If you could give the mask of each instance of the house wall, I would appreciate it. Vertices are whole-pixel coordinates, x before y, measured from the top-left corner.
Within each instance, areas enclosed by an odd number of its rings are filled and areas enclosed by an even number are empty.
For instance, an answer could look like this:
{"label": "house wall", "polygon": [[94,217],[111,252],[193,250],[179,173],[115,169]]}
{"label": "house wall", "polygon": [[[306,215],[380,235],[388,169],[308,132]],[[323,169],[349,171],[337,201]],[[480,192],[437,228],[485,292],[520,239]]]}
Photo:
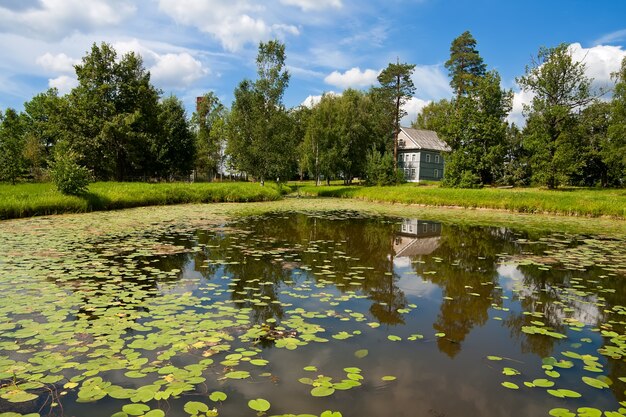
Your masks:
{"label": "house wall", "polygon": [[444,159],[440,152],[427,150],[405,149],[400,149],[398,155],[398,164],[399,168],[403,169],[405,173],[405,179],[409,182],[417,182],[424,180],[438,181],[443,178],[444,168]]}

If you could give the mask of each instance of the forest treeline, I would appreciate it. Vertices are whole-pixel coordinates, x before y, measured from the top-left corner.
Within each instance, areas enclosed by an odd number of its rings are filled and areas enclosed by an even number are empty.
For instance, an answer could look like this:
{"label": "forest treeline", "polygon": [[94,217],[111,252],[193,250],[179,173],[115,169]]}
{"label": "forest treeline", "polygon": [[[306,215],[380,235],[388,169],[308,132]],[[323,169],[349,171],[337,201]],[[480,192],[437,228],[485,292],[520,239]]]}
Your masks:
{"label": "forest treeline", "polygon": [[[195,113],[188,118],[182,101],[173,95],[165,97],[153,84],[140,56],[132,52],[119,56],[108,43],[95,44],[75,67],[78,85],[66,96],[51,88],[26,102],[22,113],[10,108],[0,113],[0,181],[47,181],[50,177],[83,173],[97,180],[161,180],[188,179],[193,174],[197,179],[212,180],[227,173],[260,181],[304,178],[320,180],[366,178],[370,183],[384,184],[402,181],[402,172],[397,167],[397,138],[405,104],[416,92],[411,78],[415,65],[397,62],[389,64],[378,76],[379,84],[366,91],[349,89],[340,94],[324,94],[315,105],[287,108],[282,100],[291,78],[285,67],[285,45],[277,40],[259,44],[256,80],[242,80],[234,90],[234,100],[229,108],[211,91],[197,100]],[[585,63],[574,60],[566,44],[540,49],[516,83],[534,98],[524,109],[526,124],[522,129],[506,120],[512,108],[513,92],[502,88],[499,73],[485,65],[472,35],[467,31],[452,41],[449,59],[446,63],[454,96],[425,106],[412,127],[433,130],[453,149],[447,156],[443,185],[455,187],[479,187],[485,185],[539,185],[553,188],[563,185],[596,186],[623,186],[626,182],[626,58],[613,78],[616,82],[612,91],[596,91],[585,71]]]}

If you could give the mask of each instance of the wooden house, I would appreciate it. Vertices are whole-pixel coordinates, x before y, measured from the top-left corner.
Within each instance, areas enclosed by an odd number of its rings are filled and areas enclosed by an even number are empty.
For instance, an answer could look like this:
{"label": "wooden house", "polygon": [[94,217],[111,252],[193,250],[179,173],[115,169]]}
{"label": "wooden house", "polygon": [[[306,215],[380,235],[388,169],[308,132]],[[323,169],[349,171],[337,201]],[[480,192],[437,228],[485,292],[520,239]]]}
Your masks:
{"label": "wooden house", "polygon": [[444,153],[449,152],[451,150],[447,144],[440,139],[434,131],[413,129],[405,127],[401,127],[398,139],[398,167],[404,170],[405,179],[409,182],[417,182],[425,180],[438,181],[442,179],[444,175]]}

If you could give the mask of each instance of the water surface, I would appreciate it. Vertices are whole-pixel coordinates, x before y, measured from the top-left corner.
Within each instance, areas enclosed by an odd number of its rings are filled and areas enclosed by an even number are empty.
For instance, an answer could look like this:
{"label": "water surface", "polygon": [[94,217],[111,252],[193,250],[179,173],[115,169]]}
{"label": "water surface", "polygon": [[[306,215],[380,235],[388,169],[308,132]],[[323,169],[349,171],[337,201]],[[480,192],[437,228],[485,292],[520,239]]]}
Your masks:
{"label": "water surface", "polygon": [[[189,402],[200,402],[224,416],[256,415],[247,402],[261,397],[271,403],[268,415],[340,412],[345,416],[541,416],[554,409],[619,411],[625,398],[624,336],[626,243],[616,239],[558,234],[529,234],[505,228],[458,226],[439,222],[366,215],[348,211],[310,213],[284,212],[230,219],[199,218],[192,222],[161,218],[138,227],[116,227],[110,213],[86,226],[78,215],[57,228],[55,218],[32,220],[22,227],[1,229],[0,268],[0,411],[59,416],[111,416],[124,410],[150,416],[195,416]],[[217,390],[228,395],[225,401],[212,401],[208,396]],[[145,409],[122,408],[130,404],[147,404]]]}

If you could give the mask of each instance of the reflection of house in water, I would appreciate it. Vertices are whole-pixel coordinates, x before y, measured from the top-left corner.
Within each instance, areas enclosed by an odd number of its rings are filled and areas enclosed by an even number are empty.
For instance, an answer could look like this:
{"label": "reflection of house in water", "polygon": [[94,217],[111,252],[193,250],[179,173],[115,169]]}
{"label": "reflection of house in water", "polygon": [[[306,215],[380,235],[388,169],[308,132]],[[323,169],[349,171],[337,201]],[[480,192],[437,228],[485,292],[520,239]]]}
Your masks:
{"label": "reflection of house in water", "polygon": [[430,221],[423,221],[415,219],[404,219],[400,227],[400,232],[395,236],[394,243],[394,252],[396,257],[410,257],[422,255],[428,255],[435,251],[439,245],[442,227],[441,223]]}

